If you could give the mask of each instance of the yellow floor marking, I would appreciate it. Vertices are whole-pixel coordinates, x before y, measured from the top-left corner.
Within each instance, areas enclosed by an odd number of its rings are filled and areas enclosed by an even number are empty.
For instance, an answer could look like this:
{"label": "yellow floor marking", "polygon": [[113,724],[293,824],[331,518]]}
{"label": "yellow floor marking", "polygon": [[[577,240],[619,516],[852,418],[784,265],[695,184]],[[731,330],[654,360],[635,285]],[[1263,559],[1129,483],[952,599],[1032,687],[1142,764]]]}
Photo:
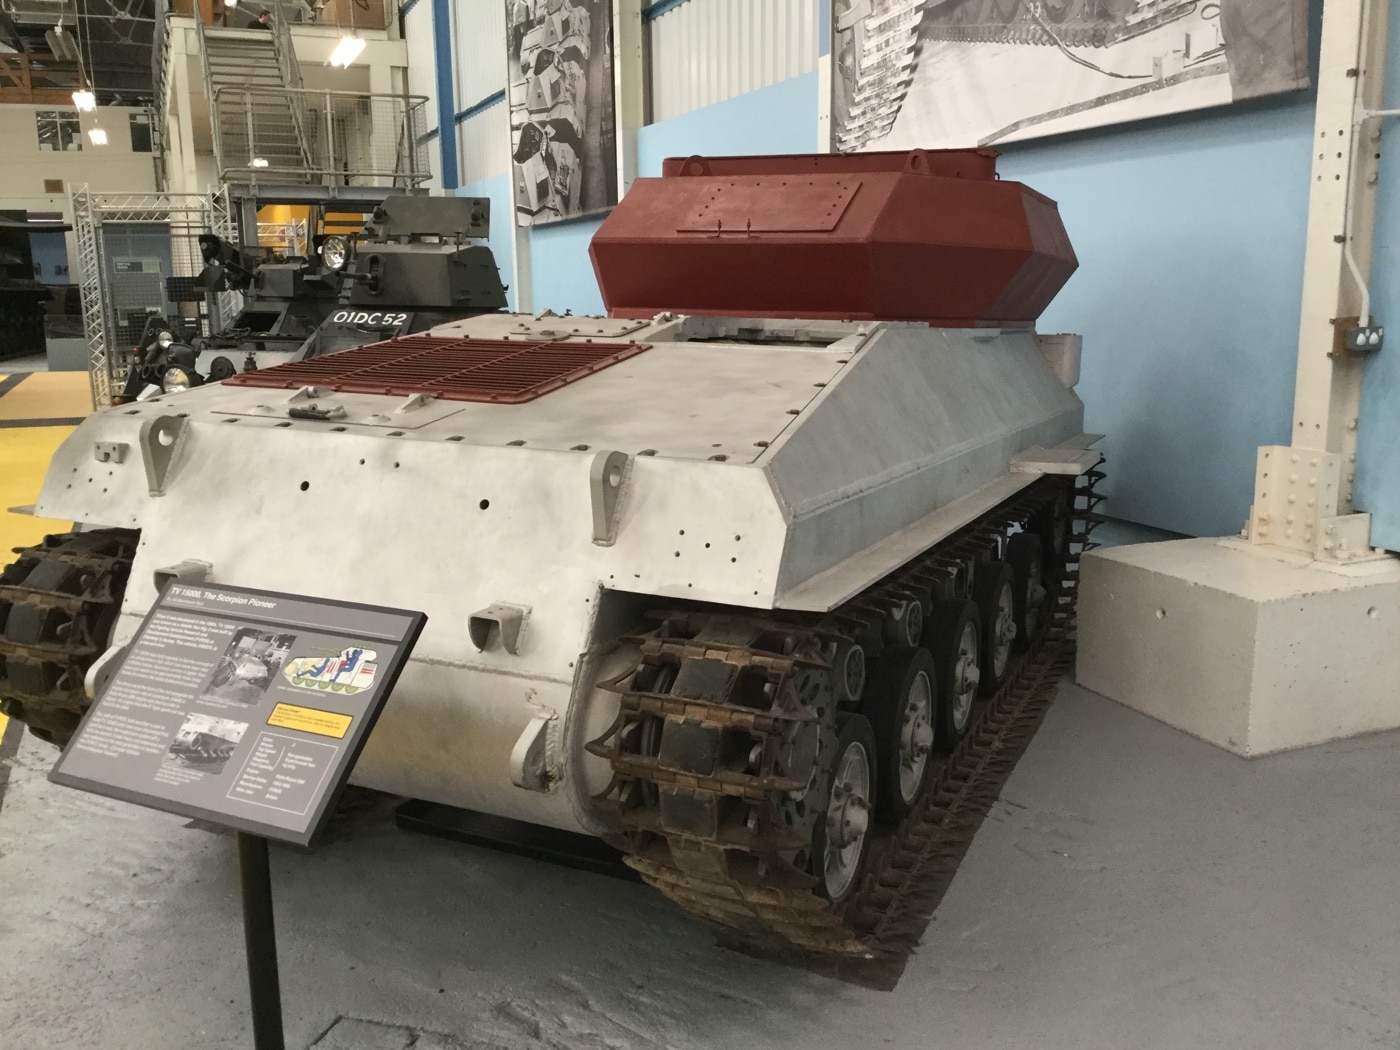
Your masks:
{"label": "yellow floor marking", "polygon": [[93,408],[88,374],[84,372],[45,372],[31,374],[0,398],[0,420],[23,419],[77,418],[90,414]]}
{"label": "yellow floor marking", "polygon": [[[0,567],[11,562],[11,549],[38,543],[47,533],[68,531],[72,523],[8,513],[8,507],[35,503],[53,453],[74,428],[60,427],[0,428]],[[87,373],[33,373],[0,399],[0,419],[18,419],[85,416],[93,410]],[[0,714],[0,739],[4,738],[9,719]],[[0,382],[9,376],[0,373]]]}
{"label": "yellow floor marking", "polygon": [[[33,545],[48,533],[68,531],[72,523],[7,513],[8,507],[33,504],[36,500],[53,453],[74,427],[31,427],[0,429],[0,566],[11,561],[10,551],[15,547]],[[0,400],[0,407],[17,392],[12,391]]]}

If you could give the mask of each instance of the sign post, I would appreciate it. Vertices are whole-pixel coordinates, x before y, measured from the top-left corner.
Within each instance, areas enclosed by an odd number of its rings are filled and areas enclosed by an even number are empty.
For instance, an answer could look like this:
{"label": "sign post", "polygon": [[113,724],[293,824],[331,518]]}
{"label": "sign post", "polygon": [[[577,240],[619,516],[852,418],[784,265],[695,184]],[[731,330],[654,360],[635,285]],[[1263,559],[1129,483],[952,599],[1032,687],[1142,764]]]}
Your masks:
{"label": "sign post", "polygon": [[267,839],[310,846],[322,828],[425,623],[424,613],[211,584],[175,582],[163,590],[49,776],[52,782],[231,827],[237,834],[255,1050],[284,1050]]}
{"label": "sign post", "polygon": [[246,950],[255,1050],[285,1050],[267,839],[240,830],[237,834]]}

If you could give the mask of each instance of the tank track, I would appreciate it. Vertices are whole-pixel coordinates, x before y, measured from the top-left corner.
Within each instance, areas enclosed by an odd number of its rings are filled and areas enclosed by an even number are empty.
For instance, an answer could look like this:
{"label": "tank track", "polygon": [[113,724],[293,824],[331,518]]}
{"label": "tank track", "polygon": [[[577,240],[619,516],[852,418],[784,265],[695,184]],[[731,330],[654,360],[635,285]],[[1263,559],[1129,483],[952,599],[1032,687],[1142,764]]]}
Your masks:
{"label": "tank track", "polygon": [[[1067,46],[1104,48],[1146,33],[1192,13],[1199,5],[1199,0],[1160,0],[1144,5],[1151,12],[1131,23],[1127,18],[1135,4],[1127,0],[1039,0],[1034,10],[1031,0],[967,0],[926,17],[921,30],[923,39],[967,42],[1048,45],[1058,42]],[[1010,20],[1005,16],[1015,8]]]}
{"label": "tank track", "polygon": [[105,648],[116,618],[135,555],[139,533],[131,530],[105,529],[47,536],[39,545],[14,549],[19,558],[0,572],[0,712],[27,724],[34,735],[62,747],[71,736],[90,702],[84,690],[85,673]]}
{"label": "tank track", "polygon": [[[1046,711],[1054,686],[1072,661],[1079,556],[1090,547],[1102,472],[1096,469],[1078,478],[1045,478],[828,615],[664,612],[658,630],[631,640],[641,649],[637,665],[599,686],[619,694],[619,718],[587,750],[611,760],[614,780],[597,798],[610,806],[627,831],[611,839],[645,881],[688,910],[726,926],[751,944],[787,946],[816,956],[870,959],[912,950],[977,828]],[[955,577],[1008,533],[1062,500],[1070,506],[1050,608],[1037,640],[1010,667],[999,691],[977,707],[966,737],[929,776],[924,793],[897,827],[876,829],[858,886],[839,906],[821,895],[805,868],[809,833],[791,799],[806,787],[783,768],[806,727],[831,723],[840,687],[826,658],[855,639],[869,639],[931,587]],[[708,743],[741,728],[756,741],[743,773]],[[648,739],[643,727],[669,715],[687,731]],[[817,766],[830,742],[819,737],[814,746]],[[679,667],[673,678],[658,669]]]}

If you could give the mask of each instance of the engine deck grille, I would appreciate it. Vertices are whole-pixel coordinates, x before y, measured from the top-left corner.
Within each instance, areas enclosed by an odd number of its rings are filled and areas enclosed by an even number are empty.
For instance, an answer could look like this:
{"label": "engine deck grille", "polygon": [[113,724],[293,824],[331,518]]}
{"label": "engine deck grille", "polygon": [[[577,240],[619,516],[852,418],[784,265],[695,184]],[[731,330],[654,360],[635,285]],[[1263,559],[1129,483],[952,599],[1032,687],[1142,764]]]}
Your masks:
{"label": "engine deck grille", "polygon": [[240,373],[224,381],[226,385],[291,389],[312,385],[340,392],[397,395],[421,393],[445,400],[517,404],[527,402],[649,349],[651,344],[606,342],[586,340],[546,341],[519,339],[495,340],[414,335],[371,344],[303,362],[291,362],[256,371]]}

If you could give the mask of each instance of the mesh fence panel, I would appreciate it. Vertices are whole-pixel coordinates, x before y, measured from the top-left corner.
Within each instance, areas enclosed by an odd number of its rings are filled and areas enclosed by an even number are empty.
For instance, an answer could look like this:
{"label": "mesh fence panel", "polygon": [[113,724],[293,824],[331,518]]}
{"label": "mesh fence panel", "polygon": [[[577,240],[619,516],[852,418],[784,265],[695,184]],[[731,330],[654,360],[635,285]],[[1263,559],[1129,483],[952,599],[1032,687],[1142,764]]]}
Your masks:
{"label": "mesh fence panel", "polygon": [[215,146],[220,170],[226,182],[248,182],[263,178],[273,182],[409,188],[430,178],[427,144],[418,142],[423,130],[426,98],[303,89],[262,89],[225,86],[216,90]]}

